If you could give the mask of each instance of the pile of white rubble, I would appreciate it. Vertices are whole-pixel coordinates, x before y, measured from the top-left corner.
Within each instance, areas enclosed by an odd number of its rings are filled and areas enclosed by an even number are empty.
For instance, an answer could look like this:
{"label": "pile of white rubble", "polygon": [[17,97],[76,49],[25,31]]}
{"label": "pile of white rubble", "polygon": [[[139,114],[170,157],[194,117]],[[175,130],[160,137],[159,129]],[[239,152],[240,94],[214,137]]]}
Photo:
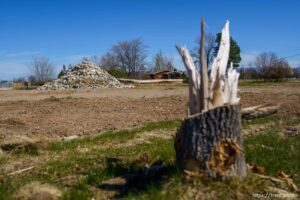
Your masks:
{"label": "pile of white rubble", "polygon": [[76,65],[74,68],[67,70],[65,74],[59,78],[45,84],[37,88],[39,90],[57,90],[75,88],[128,88],[133,86],[125,85],[119,81],[113,76],[106,71],[98,67],[94,64],[89,62],[83,62]]}

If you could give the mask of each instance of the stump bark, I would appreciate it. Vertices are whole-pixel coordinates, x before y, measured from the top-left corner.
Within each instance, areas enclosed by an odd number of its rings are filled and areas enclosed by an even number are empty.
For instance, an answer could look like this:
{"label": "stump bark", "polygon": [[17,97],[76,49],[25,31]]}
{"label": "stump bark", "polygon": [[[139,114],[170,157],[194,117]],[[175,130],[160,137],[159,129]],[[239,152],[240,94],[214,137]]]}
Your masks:
{"label": "stump bark", "polygon": [[213,109],[203,113],[188,117],[183,122],[176,135],[175,143],[177,167],[182,170],[192,171],[197,173],[202,172],[206,173],[213,178],[218,179],[225,179],[229,177],[236,176],[242,178],[246,176],[246,169],[247,169],[244,156],[244,149],[241,131],[241,120],[240,107],[237,103],[236,105],[229,105]]}
{"label": "stump bark", "polygon": [[189,93],[188,116],[183,122],[181,127],[178,131],[175,138],[176,160],[179,169],[196,173],[203,172],[216,179],[225,179],[229,177],[236,176],[242,178],[246,176],[246,165],[245,161],[241,127],[241,116],[238,93],[238,82],[239,74],[233,67],[233,63],[227,70],[230,48],[230,44],[229,21],[226,22],[221,34],[220,46],[216,57],[212,63],[210,75],[209,78],[204,54],[205,46],[204,19],[202,19],[201,33],[202,31],[200,48],[201,71],[198,72],[187,48],[176,46],[186,68],[189,79]]}

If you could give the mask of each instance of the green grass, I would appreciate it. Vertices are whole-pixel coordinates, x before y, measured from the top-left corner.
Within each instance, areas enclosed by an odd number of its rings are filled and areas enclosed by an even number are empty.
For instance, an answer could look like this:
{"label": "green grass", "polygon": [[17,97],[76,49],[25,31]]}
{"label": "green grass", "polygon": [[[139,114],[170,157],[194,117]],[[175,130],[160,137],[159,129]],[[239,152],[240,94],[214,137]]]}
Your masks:
{"label": "green grass", "polygon": [[300,136],[293,137],[289,138],[284,138],[278,134],[283,130],[279,128],[272,128],[267,130],[262,134],[245,138],[246,154],[246,158],[247,162],[252,162],[258,165],[263,166],[266,170],[267,174],[271,175],[276,176],[281,169],[288,174],[296,174],[297,176],[295,177],[298,184],[300,184],[300,148]]}
{"label": "green grass", "polygon": [[271,123],[278,122],[281,118],[277,115],[269,115],[271,116],[267,116],[262,118],[257,118],[250,120],[243,121],[242,124],[243,129],[247,129],[254,125],[259,125]]}
{"label": "green grass", "polygon": [[[48,149],[32,151],[35,159],[42,159],[34,169],[17,176],[4,176],[0,174],[0,199],[12,199],[13,195],[23,186],[33,181],[38,181],[51,184],[63,191],[63,199],[91,199],[98,192],[97,188],[101,182],[129,173],[140,171],[154,164],[164,164],[170,167],[164,175],[155,179],[148,179],[139,181],[124,194],[115,198],[134,199],[173,199],[190,194],[195,196],[206,197],[210,199],[251,199],[251,192],[264,191],[265,186],[272,184],[259,179],[250,173],[244,181],[233,179],[223,182],[215,182],[206,177],[186,179],[184,175],[175,168],[175,152],[173,139],[152,138],[143,143],[139,143],[123,147],[114,145],[130,143],[135,137],[149,131],[156,131],[165,130],[174,131],[181,124],[180,120],[172,120],[163,122],[149,123],[135,129],[119,131],[111,131],[94,136],[90,136],[66,142],[54,142]],[[286,126],[296,125],[300,123],[300,118],[286,121],[281,127],[270,127],[258,135],[245,137],[246,156],[247,162],[252,162],[265,168],[268,175],[275,175],[281,170],[288,174],[292,174],[299,185],[300,165],[300,136],[289,138],[280,137],[281,130]],[[24,154],[12,154],[8,157],[0,158],[0,166],[15,160],[32,159],[31,153]],[[244,128],[251,125],[262,124],[280,120],[277,116],[270,116],[265,118],[257,119],[243,123]],[[81,149],[88,149],[88,151],[81,151]],[[73,177],[70,182],[68,177]],[[114,144],[109,146],[106,144]]]}
{"label": "green grass", "polygon": [[[123,174],[133,172],[144,169],[146,165],[150,165],[154,163],[163,163],[167,164],[174,163],[175,153],[173,146],[173,140],[150,139],[149,143],[135,145],[124,148],[97,148],[108,142],[113,142],[117,144],[133,139],[134,136],[147,131],[164,130],[173,130],[180,125],[180,120],[172,120],[163,122],[153,123],[149,123],[139,128],[115,132],[111,131],[97,136],[92,136],[67,142],[60,142],[54,143],[47,149],[40,152],[36,157],[49,155],[55,158],[43,163],[32,171],[23,176],[5,177],[4,179],[0,176],[0,187],[6,190],[0,190],[1,194],[0,199],[10,199],[13,192],[18,190],[22,186],[33,181],[40,181],[52,184],[64,190],[65,184],[61,179],[65,177],[80,175],[84,177],[81,181],[71,186],[64,194],[64,199],[86,199],[92,195],[89,189],[92,186],[96,187],[100,182]],[[88,148],[92,146],[96,146],[96,148],[85,153],[78,152],[78,148]],[[139,163],[138,160],[141,155],[147,155],[148,159],[147,163]],[[5,158],[0,160],[0,164],[5,164]],[[14,156],[20,159],[22,155],[19,154]]]}
{"label": "green grass", "polygon": [[[92,194],[88,188],[92,186],[96,187],[102,181],[127,173],[134,172],[145,168],[146,164],[157,163],[161,163],[163,162],[167,164],[174,163],[175,154],[172,140],[163,141],[161,140],[157,140],[150,144],[141,144],[127,148],[124,152],[124,148],[113,148],[97,151],[87,154],[83,154],[83,155],[70,153],[67,156],[57,160],[47,162],[24,176],[7,177],[4,179],[0,179],[0,184],[1,188],[5,188],[5,191],[1,191],[2,199],[9,199],[11,194],[19,188],[33,181],[41,181],[53,184],[62,189],[65,187],[64,183],[61,179],[68,176],[81,175],[84,177],[80,182],[70,186],[65,194],[66,199],[76,199],[80,193],[80,197],[91,197]],[[138,163],[139,156],[144,154],[147,154],[150,160],[146,163]]]}
{"label": "green grass", "polygon": [[148,187],[143,191],[132,191],[122,199],[149,199],[154,200],[158,199],[162,200],[177,199],[197,199],[213,199],[252,199],[252,193],[260,191],[263,192],[265,187],[271,183],[269,183],[261,180],[252,174],[250,174],[242,181],[235,179],[230,179],[223,182],[218,182],[214,181],[207,177],[197,177],[190,179],[185,178],[180,172],[173,172],[163,184],[158,185],[155,183],[150,183]]}
{"label": "green grass", "polygon": [[108,131],[95,136],[91,136],[76,140],[72,140],[67,142],[57,142],[52,144],[49,148],[50,151],[64,151],[70,149],[74,149],[78,147],[79,146],[83,147],[86,146],[90,146],[94,144],[110,142],[112,141],[115,143],[121,143],[133,138],[135,136],[140,133],[148,131],[153,131],[163,129],[172,129],[180,126],[180,120],[170,120],[172,121],[167,121],[152,123],[148,123],[139,128],[131,129],[132,130],[112,131]]}
{"label": "green grass", "polygon": [[[257,192],[264,192],[264,188],[268,186],[274,186],[272,183],[262,180],[250,173],[248,175],[244,181],[233,179],[228,180],[224,182],[215,182],[205,177],[195,178],[191,180],[187,180],[182,174],[178,176],[178,173],[172,173],[168,178],[163,185],[149,184],[146,190],[141,192],[133,191],[128,194],[125,199],[178,199],[178,197],[188,197],[188,193],[195,196],[198,194],[201,197],[205,196],[205,199],[252,199],[252,193]],[[246,154],[246,158],[247,162],[252,162],[265,168],[267,175],[276,176],[281,169],[287,174],[293,175],[297,185],[300,186],[299,174],[300,176],[300,136],[286,139],[281,137],[279,134],[281,130],[280,128],[270,128],[263,133],[255,136],[245,138]],[[262,119],[257,121],[258,123],[262,123]]]}

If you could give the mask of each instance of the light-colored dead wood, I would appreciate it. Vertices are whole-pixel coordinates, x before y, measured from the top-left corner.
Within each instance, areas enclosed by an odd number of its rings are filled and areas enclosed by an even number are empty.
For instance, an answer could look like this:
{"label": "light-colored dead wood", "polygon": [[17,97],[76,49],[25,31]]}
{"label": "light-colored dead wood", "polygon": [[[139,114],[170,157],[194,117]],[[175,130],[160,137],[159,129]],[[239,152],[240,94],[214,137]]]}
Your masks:
{"label": "light-colored dead wood", "polygon": [[233,68],[232,63],[229,71],[227,69],[230,47],[230,43],[229,22],[227,21],[222,31],[221,39],[219,49],[217,55],[212,64],[210,76],[208,76],[208,72],[205,51],[204,19],[202,19],[201,30],[200,61],[200,74],[196,69],[193,61],[187,48],[176,46],[181,56],[189,77],[189,112],[188,116],[183,122],[176,135],[175,143],[177,167],[183,171],[190,171],[194,173],[204,172],[214,179],[219,179],[223,180],[233,176],[241,178],[245,177],[247,168],[245,161],[241,125],[241,114],[238,95],[237,97],[238,87],[238,81],[239,73]]}
{"label": "light-colored dead wood", "polygon": [[219,50],[216,57],[213,62],[211,72],[209,77],[208,72],[206,59],[205,52],[205,45],[204,22],[204,18],[202,21],[201,27],[202,37],[201,35],[200,60],[200,64],[201,68],[200,73],[198,72],[187,48],[183,47],[176,46],[176,47],[182,58],[184,64],[187,70],[188,75],[189,79],[189,114],[192,115],[199,113],[205,112],[211,109],[229,104],[234,104],[239,103],[239,98],[237,97],[238,87],[237,89],[239,73],[232,67],[227,71],[228,58],[229,60],[230,43],[229,22],[227,21],[224,28],[222,30],[221,40]]}
{"label": "light-colored dead wood", "polygon": [[184,80],[182,79],[162,79],[146,80],[131,79],[119,78],[118,79],[119,81],[125,83],[130,83],[145,84],[162,83],[183,83]]}
{"label": "light-colored dead wood", "polygon": [[201,27],[201,42],[199,52],[200,50],[200,61],[201,71],[200,69],[201,77],[201,99],[203,99],[203,101],[201,101],[202,105],[201,106],[201,110],[204,112],[209,110],[210,101],[209,90],[208,70],[208,69],[205,50],[205,26],[204,17],[202,18]]}
{"label": "light-colored dead wood", "polygon": [[183,62],[184,63],[187,70],[189,83],[189,115],[191,115],[196,114],[202,111],[201,107],[202,103],[200,90],[201,81],[199,73],[196,69],[195,65],[191,56],[187,48],[176,46],[177,49],[182,58]]}
{"label": "light-colored dead wood", "polygon": [[30,170],[34,168],[34,166],[33,166],[26,168],[12,172],[6,175],[10,176],[22,173]]}
{"label": "light-colored dead wood", "polygon": [[279,105],[275,106],[271,106],[257,105],[259,106],[255,106],[242,109],[241,115],[243,120],[247,120],[256,118],[263,117],[274,114],[278,112],[280,106]]}

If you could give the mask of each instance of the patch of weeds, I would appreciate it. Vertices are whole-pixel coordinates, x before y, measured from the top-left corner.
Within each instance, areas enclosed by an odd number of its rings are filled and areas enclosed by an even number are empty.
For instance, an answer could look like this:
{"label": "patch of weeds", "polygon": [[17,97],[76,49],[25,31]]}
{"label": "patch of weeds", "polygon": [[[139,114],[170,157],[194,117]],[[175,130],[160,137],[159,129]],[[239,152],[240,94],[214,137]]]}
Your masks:
{"label": "patch of weeds", "polygon": [[108,172],[104,170],[94,169],[93,170],[89,170],[87,174],[86,182],[87,184],[92,185],[100,183],[101,181],[106,180],[112,177],[111,174],[107,173]]}
{"label": "patch of weeds", "polygon": [[10,144],[2,145],[1,148],[3,151],[8,152],[15,154],[27,154],[33,156],[38,156],[39,154],[38,147],[34,144],[30,143],[28,144]]}
{"label": "patch of weeds", "polygon": [[6,163],[7,162],[7,158],[4,157],[4,155],[1,155],[0,158],[0,166]]}
{"label": "patch of weeds", "polygon": [[172,172],[165,175],[167,176],[161,184],[149,183],[143,191],[135,190],[130,190],[129,193],[122,199],[160,199],[164,200],[173,199],[252,199],[252,193],[257,192],[263,193],[266,187],[269,183],[261,180],[255,176],[250,173],[244,180],[240,180],[236,178],[229,179],[224,181],[213,181],[211,178],[204,176],[186,178],[181,172],[172,171]]}
{"label": "patch of weeds", "polygon": [[74,97],[70,96],[66,96],[61,98],[62,99],[67,99],[65,100],[74,99]]}
{"label": "patch of weeds", "polygon": [[86,139],[73,140],[69,141],[55,142],[50,145],[47,150],[51,151],[55,151],[59,152],[60,151],[64,151],[70,149],[74,149],[80,145],[82,143],[87,143],[89,140],[92,141],[91,138],[84,138]]}
{"label": "patch of weeds", "polygon": [[260,125],[279,121],[281,119],[280,116],[276,115],[272,115],[264,117],[260,118],[256,118],[251,120],[246,120],[242,122],[242,127],[245,129],[247,129],[254,125]]}
{"label": "patch of weeds", "polygon": [[91,191],[90,193],[88,185],[84,184],[79,184],[79,185],[71,187],[68,191],[64,193],[63,198],[63,199],[68,200],[79,200],[90,199],[91,197]]}
{"label": "patch of weeds", "polygon": [[[172,139],[166,140],[157,139],[150,142],[152,143],[139,144],[126,148],[126,152],[123,148],[114,148],[100,149],[83,154],[77,154],[73,151],[69,151],[64,157],[54,161],[52,160],[45,164],[46,169],[42,170],[55,180],[55,182],[60,184],[59,187],[65,187],[64,183],[61,181],[61,178],[78,174],[85,176],[78,186],[72,186],[66,190],[65,199],[89,199],[92,193],[88,188],[94,187],[106,180],[129,173],[134,173],[143,170],[146,166],[159,163],[170,164],[174,164],[175,156],[174,143]],[[37,174],[32,174],[32,176],[37,176]]]}
{"label": "patch of weeds", "polygon": [[54,185],[52,178],[50,175],[45,175],[44,172],[39,171],[39,169],[35,169],[35,170],[28,172],[25,173],[21,175],[7,176],[0,176],[0,200],[4,200],[15,199],[14,195],[18,194],[18,190],[22,187],[26,185],[35,181],[39,181],[45,183],[49,183],[50,185]]}
{"label": "patch of weeds", "polygon": [[[184,174],[177,170],[175,166],[171,167],[169,167],[167,171],[163,172],[165,173],[158,177],[153,177],[146,179],[142,180],[138,183],[137,183],[135,187],[131,188],[130,189],[127,194],[123,195],[121,199],[165,199],[161,193],[164,193],[163,188],[172,183],[176,184],[181,185],[184,179]],[[178,199],[178,196],[177,198],[174,199]]]}
{"label": "patch of weeds", "polygon": [[96,136],[88,136],[81,139],[64,142],[58,142],[54,143],[50,146],[48,150],[53,151],[63,151],[77,148],[79,146],[90,146],[93,144],[104,144],[107,142],[121,143],[133,138],[138,134],[139,134],[143,132],[164,129],[170,129],[175,128],[180,126],[180,120],[172,120],[170,121],[166,121],[146,124],[142,127],[128,130],[118,131],[112,132],[114,131],[109,131]]}
{"label": "patch of weeds", "polygon": [[32,144],[29,144],[25,146],[24,149],[24,153],[28,154],[32,156],[38,156],[39,154],[38,147],[36,145]]}
{"label": "patch of weeds", "polygon": [[10,196],[10,190],[11,186],[10,183],[3,180],[0,180],[0,200],[2,200],[11,199],[9,198]]}
{"label": "patch of weeds", "polygon": [[291,119],[290,118],[285,121],[285,125],[288,126],[293,126],[300,125],[300,117]]}
{"label": "patch of weeds", "polygon": [[288,138],[284,138],[279,135],[281,129],[277,128],[271,128],[263,132],[265,133],[261,134],[250,137],[245,138],[246,156],[247,162],[252,162],[265,168],[267,173],[274,176],[281,170],[288,174],[296,175],[295,178],[299,185],[300,183],[300,147],[300,138],[299,136]]}
{"label": "patch of weeds", "polygon": [[87,176],[86,181],[87,184],[95,184],[110,178],[121,175],[125,173],[129,173],[143,169],[147,165],[158,164],[156,163],[174,164],[175,152],[173,145],[173,140],[162,140],[158,139],[149,144],[140,144],[129,147],[124,152],[124,148],[112,148],[95,150],[84,155],[81,154],[77,155],[73,152],[70,153],[62,159],[50,161],[46,164],[47,168],[47,173],[53,175],[55,174],[59,177],[63,177],[74,174],[82,174]]}
{"label": "patch of weeds", "polygon": [[180,126],[181,122],[181,120],[169,120],[171,121],[166,121],[158,122],[148,123],[146,124],[142,127],[138,129],[140,131],[138,132],[149,131],[161,129],[170,129],[175,128]]}
{"label": "patch of weeds", "polygon": [[139,156],[143,155],[147,155],[148,163],[148,164],[152,164],[159,160],[163,160],[167,164],[171,162],[172,163],[174,162],[175,156],[174,142],[172,139],[168,140],[154,139],[156,140],[152,140],[152,143],[148,143],[138,144],[134,146],[130,147],[128,147],[125,152],[123,148],[115,148],[103,150],[103,149],[98,151],[102,153],[102,154],[113,157],[118,157],[125,158],[125,161],[130,161],[139,159]]}

